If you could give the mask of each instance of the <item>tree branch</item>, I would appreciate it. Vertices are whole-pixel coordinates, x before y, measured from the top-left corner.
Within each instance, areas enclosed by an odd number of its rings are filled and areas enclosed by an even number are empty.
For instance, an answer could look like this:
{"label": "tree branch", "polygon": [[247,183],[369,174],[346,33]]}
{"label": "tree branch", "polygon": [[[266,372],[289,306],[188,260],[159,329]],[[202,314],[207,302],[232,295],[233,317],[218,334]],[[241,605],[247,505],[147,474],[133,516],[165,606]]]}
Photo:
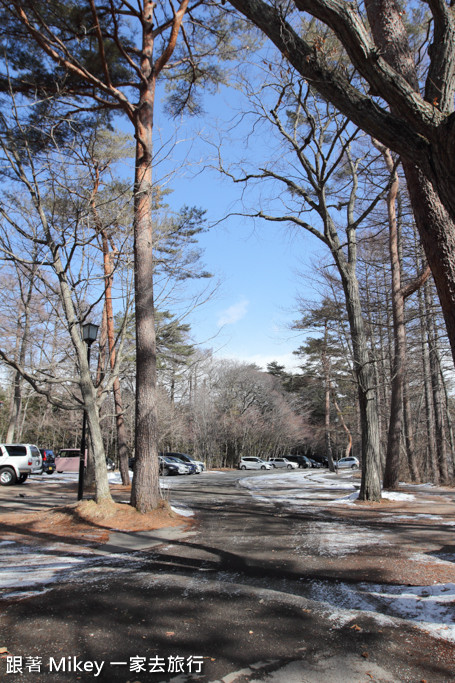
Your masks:
{"label": "tree branch", "polygon": [[319,92],[358,126],[391,148],[419,160],[425,160],[428,149],[426,135],[432,133],[445,118],[436,108],[425,102],[417,92],[379,55],[364,26],[351,4],[334,0],[296,0],[296,6],[301,10],[306,11],[325,22],[339,37],[357,69],[368,82],[373,91],[387,101],[391,100],[400,102],[400,114],[413,121],[413,128],[399,116],[392,114],[377,104],[371,96],[366,95],[356,88],[338,71],[326,65],[324,57],[299,35],[285,19],[279,9],[272,7],[262,0],[229,0],[230,4],[249,19],[265,33],[300,74]]}

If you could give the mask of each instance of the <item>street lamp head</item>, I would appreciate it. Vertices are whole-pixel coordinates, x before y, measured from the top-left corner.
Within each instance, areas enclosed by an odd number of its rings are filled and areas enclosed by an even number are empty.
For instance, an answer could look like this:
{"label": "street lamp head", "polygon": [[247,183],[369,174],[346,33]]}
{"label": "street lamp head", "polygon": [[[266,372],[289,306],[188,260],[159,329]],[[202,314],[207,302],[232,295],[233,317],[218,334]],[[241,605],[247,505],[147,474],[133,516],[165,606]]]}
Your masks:
{"label": "street lamp head", "polygon": [[82,325],[82,337],[83,341],[89,344],[93,343],[96,339],[99,327],[100,326],[90,323],[86,323]]}

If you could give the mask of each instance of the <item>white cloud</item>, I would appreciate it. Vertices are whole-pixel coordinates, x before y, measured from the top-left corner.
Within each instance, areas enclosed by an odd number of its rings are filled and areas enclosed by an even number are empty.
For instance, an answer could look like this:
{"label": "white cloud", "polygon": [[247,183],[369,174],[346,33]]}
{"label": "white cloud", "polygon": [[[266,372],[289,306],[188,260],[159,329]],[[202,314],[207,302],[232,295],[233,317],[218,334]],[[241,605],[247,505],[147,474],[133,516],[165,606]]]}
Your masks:
{"label": "white cloud", "polygon": [[218,322],[218,326],[220,327],[233,324],[244,318],[247,312],[248,307],[249,303],[247,299],[243,299],[235,304],[234,304],[221,313]]}

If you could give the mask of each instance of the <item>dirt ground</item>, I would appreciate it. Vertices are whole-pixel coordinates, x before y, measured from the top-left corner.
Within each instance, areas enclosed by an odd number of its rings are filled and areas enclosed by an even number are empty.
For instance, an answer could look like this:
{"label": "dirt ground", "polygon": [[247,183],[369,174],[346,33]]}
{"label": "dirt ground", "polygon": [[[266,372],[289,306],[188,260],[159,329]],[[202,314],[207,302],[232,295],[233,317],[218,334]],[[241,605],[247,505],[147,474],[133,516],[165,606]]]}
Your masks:
{"label": "dirt ground", "polygon": [[[310,491],[307,504],[297,514],[269,501],[256,500],[243,488],[235,487],[234,472],[226,473],[225,484],[218,478],[199,478],[174,490],[177,503],[196,511],[195,520],[176,514],[165,501],[151,515],[140,515],[128,504],[130,487],[111,486],[115,504],[100,508],[91,501],[76,502],[76,485],[42,480],[25,486],[0,489],[0,523],[3,539],[24,540],[27,544],[58,545],[60,540],[70,547],[79,544],[76,552],[95,557],[91,576],[82,571],[52,585],[52,589],[23,599],[13,596],[4,601],[4,637],[0,644],[12,655],[46,655],[82,653],[83,657],[106,661],[106,683],[157,682],[156,676],[131,677],[107,662],[143,653],[163,656],[203,654],[205,663],[200,682],[247,683],[365,683],[368,679],[383,683],[452,683],[455,679],[455,643],[422,632],[403,620],[399,626],[374,621],[368,612],[355,612],[338,627],[319,605],[321,601],[336,610],[339,586],[355,586],[360,582],[416,587],[455,583],[453,560],[440,562],[440,556],[454,557],[455,489],[417,489],[415,498],[323,507]],[[114,532],[157,530],[174,526],[177,534],[129,563],[121,557],[96,565],[96,552],[108,553]],[[361,546],[352,554],[321,553],[318,543],[328,525],[333,534],[369,530],[370,537],[386,535],[386,544]],[[33,673],[19,678],[25,683],[41,683]],[[46,633],[44,651],[35,634]],[[70,674],[57,679],[57,683],[74,682]],[[186,680],[169,674],[158,680]],[[313,586],[324,591],[323,601],[313,590]]]}
{"label": "dirt ground", "polygon": [[[163,500],[157,509],[147,514],[142,514],[122,499],[129,499],[131,486],[113,485],[110,492],[117,502],[99,505],[92,500],[88,500],[55,506],[52,498],[45,498],[41,501],[39,510],[14,512],[0,508],[0,526],[3,532],[3,538],[18,540],[25,536],[30,540],[31,533],[37,540],[45,542],[47,534],[51,531],[55,541],[58,537],[77,543],[93,545],[107,542],[111,531],[137,532],[188,525],[189,521],[173,511],[167,501]],[[19,496],[29,499],[36,494],[30,489],[21,489]],[[76,485],[69,485],[68,496],[76,490]]]}

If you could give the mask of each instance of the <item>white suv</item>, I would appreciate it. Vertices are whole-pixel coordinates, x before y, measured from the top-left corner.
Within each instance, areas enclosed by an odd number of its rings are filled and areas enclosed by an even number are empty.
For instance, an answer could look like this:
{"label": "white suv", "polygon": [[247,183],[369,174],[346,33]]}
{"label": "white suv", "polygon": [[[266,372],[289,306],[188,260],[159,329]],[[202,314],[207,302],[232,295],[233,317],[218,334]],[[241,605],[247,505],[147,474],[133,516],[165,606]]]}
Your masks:
{"label": "white suv", "polygon": [[257,457],[248,456],[241,458],[238,467],[243,470],[248,469],[260,469],[264,470],[273,468],[270,464]]}
{"label": "white suv", "polygon": [[35,445],[27,444],[0,444],[0,485],[5,486],[24,483],[31,472],[41,473],[42,463],[42,457],[40,451]]}
{"label": "white suv", "polygon": [[285,458],[273,458],[268,461],[271,464],[272,468],[279,468],[296,469],[298,468],[298,464],[290,461]]}

